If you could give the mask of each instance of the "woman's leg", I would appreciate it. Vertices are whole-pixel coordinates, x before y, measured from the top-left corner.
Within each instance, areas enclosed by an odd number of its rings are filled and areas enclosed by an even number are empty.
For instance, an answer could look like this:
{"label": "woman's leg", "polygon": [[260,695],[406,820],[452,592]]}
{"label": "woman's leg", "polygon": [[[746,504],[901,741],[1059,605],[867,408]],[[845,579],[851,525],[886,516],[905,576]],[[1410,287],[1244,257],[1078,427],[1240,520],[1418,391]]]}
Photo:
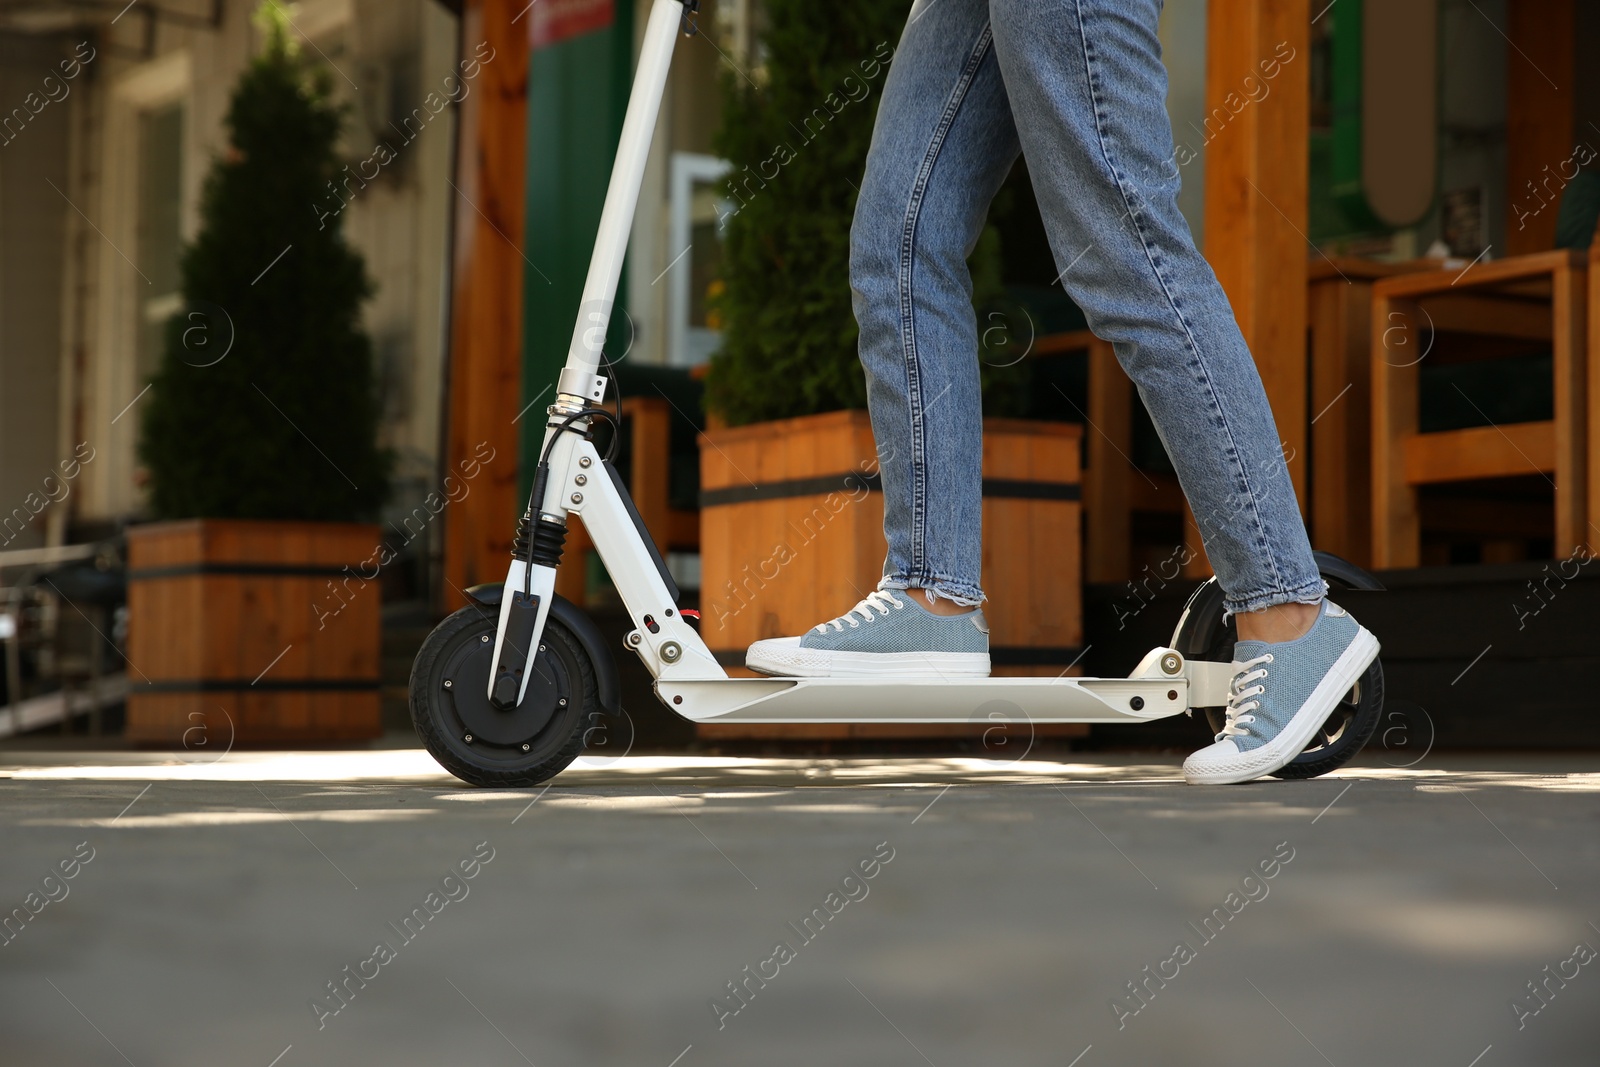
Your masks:
{"label": "woman's leg", "polygon": [[1273,633],[1257,614],[1241,625],[1226,726],[1214,742],[1185,760],[1184,775],[1191,783],[1235,783],[1271,774],[1296,758],[1378,653],[1378,641],[1343,610],[1321,598],[1325,588],[1309,545],[1264,389],[1224,294],[1176,207],[1179,177],[1165,105],[1166,81],[1156,32],[1162,0],[990,0],[995,47],[1050,240],[1067,290],[1082,307],[1094,332],[1113,343],[1120,361],[1135,382],[1177,470],[1231,612],[1271,614],[1288,632]]}
{"label": "woman's leg", "polygon": [[852,611],[799,637],[757,641],[747,653],[746,665],[775,674],[836,676],[850,674],[969,677],[989,674],[988,630],[980,609],[982,415],[979,391],[977,330],[966,259],[979,237],[989,206],[1020,150],[991,40],[987,0],[921,0],[913,6],[885,83],[851,233],[850,276],[882,483],[887,551],[882,584]]}
{"label": "woman's leg", "polygon": [[885,586],[922,588],[962,606],[981,603],[981,426],[977,331],[967,259],[981,232],[989,206],[1021,150],[990,38],[988,0],[922,0],[913,6],[886,80],[851,233],[850,277],[883,487],[887,549]]}
{"label": "woman's leg", "polygon": [[1246,612],[1288,602],[1315,603],[1323,592],[1264,389],[1225,295],[1176,206],[1180,180],[1165,103],[1167,88],[1157,31],[1161,0],[991,0],[994,42],[1023,149],[1063,283],[1098,336],[1113,343],[1175,465],[1230,611]]}

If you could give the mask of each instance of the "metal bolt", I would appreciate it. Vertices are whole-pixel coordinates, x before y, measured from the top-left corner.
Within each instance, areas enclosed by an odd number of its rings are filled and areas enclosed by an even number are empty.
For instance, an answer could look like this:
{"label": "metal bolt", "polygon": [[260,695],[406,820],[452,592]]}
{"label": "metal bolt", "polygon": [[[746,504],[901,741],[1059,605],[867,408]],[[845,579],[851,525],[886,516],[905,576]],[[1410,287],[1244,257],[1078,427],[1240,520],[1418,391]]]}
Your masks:
{"label": "metal bolt", "polygon": [[630,646],[637,647],[642,643],[642,634],[637,631],[632,631],[627,638],[627,642]]}
{"label": "metal bolt", "polygon": [[451,689],[453,685],[453,681],[450,679],[445,679],[443,682],[443,688],[447,689]]}
{"label": "metal bolt", "polygon": [[580,467],[587,468],[591,466],[592,462],[591,458],[587,456],[582,456],[579,460]]}
{"label": "metal bolt", "polygon": [[568,702],[567,698],[558,698],[558,704],[561,706],[566,706]]}
{"label": "metal bolt", "polygon": [[663,645],[660,652],[662,659],[669,663],[675,662],[680,658],[681,652],[681,647],[677,642],[669,641]]}
{"label": "metal bolt", "polygon": [[579,492],[575,492],[571,494],[570,500],[574,504],[581,504],[583,500],[583,494]]}
{"label": "metal bolt", "polygon": [[470,744],[473,740],[473,735],[469,733],[464,735],[464,741]]}
{"label": "metal bolt", "polygon": [[1175,690],[1169,690],[1167,696],[1168,700],[1170,701],[1178,699],[1178,692]]}
{"label": "metal bolt", "polygon": [[1165,673],[1172,674],[1178,673],[1182,664],[1181,659],[1176,653],[1168,653],[1162,657],[1160,662],[1161,668]]}
{"label": "metal bolt", "polygon": [[587,476],[583,474],[576,475],[574,480],[577,485],[587,485]]}
{"label": "metal bolt", "polygon": [[682,695],[675,695],[673,698],[673,703],[676,705],[681,705],[682,701]]}
{"label": "metal bolt", "polygon": [[532,746],[526,742],[521,745],[521,750],[524,752],[528,752]]}
{"label": "metal bolt", "polygon": [[480,637],[480,643],[489,643],[490,639],[489,635],[485,634]]}
{"label": "metal bolt", "polygon": [[546,652],[546,646],[542,643],[539,647],[539,652]]}

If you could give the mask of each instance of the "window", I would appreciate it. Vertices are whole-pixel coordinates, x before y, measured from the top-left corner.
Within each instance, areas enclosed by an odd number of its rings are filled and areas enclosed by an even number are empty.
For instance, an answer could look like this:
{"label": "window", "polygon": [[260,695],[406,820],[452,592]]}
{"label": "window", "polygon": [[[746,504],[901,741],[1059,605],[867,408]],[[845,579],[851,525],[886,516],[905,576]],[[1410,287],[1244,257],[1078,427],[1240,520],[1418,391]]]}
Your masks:
{"label": "window", "polygon": [[671,233],[669,255],[682,256],[683,262],[670,272],[668,364],[683,367],[705,363],[721,344],[721,336],[713,299],[721,285],[722,220],[734,207],[721,193],[719,182],[729,169],[728,162],[711,156],[676,152],[672,158],[670,203]]}
{"label": "window", "polygon": [[138,295],[139,316],[136,361],[140,380],[150,377],[159,367],[167,321],[180,309],[182,299],[179,266],[182,247],[181,223],[183,106],[180,102],[139,112],[138,125],[137,253],[134,258],[150,281]]}

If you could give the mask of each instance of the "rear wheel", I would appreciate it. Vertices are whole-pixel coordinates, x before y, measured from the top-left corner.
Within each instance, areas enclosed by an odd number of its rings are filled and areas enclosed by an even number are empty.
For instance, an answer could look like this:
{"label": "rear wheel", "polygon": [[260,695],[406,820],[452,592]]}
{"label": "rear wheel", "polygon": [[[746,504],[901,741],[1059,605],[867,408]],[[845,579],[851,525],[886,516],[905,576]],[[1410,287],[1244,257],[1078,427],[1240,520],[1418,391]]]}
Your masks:
{"label": "rear wheel", "polygon": [[542,783],[567,767],[583,748],[586,725],[594,721],[597,707],[597,686],[594,668],[577,637],[553,615],[547,619],[524,698],[516,708],[504,712],[490,703],[487,693],[498,617],[486,608],[471,603],[445,619],[426,639],[414,662],[410,684],[410,704],[413,722],[423,744],[445,769],[470,784],[482,786],[527,786]]}

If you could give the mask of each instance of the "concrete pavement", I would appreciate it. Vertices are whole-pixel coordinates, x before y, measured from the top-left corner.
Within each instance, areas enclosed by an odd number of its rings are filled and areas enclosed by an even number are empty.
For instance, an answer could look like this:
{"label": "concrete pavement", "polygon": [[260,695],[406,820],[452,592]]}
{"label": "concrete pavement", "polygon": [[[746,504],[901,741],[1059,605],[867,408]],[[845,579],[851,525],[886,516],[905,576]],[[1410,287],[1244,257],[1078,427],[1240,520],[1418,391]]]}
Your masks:
{"label": "concrete pavement", "polygon": [[1176,757],[1062,755],[1051,760],[631,758],[572,768],[544,789],[475,791],[445,776],[420,749],[231,754],[213,762],[151,753],[0,753],[0,907],[12,916],[0,952],[0,1063],[22,1065],[605,1064],[674,1067],[843,1064],[1025,1065],[1591,1065],[1600,1060],[1600,756],[1437,756],[1405,769],[1371,762],[1316,781],[1198,789],[1181,785]]}

